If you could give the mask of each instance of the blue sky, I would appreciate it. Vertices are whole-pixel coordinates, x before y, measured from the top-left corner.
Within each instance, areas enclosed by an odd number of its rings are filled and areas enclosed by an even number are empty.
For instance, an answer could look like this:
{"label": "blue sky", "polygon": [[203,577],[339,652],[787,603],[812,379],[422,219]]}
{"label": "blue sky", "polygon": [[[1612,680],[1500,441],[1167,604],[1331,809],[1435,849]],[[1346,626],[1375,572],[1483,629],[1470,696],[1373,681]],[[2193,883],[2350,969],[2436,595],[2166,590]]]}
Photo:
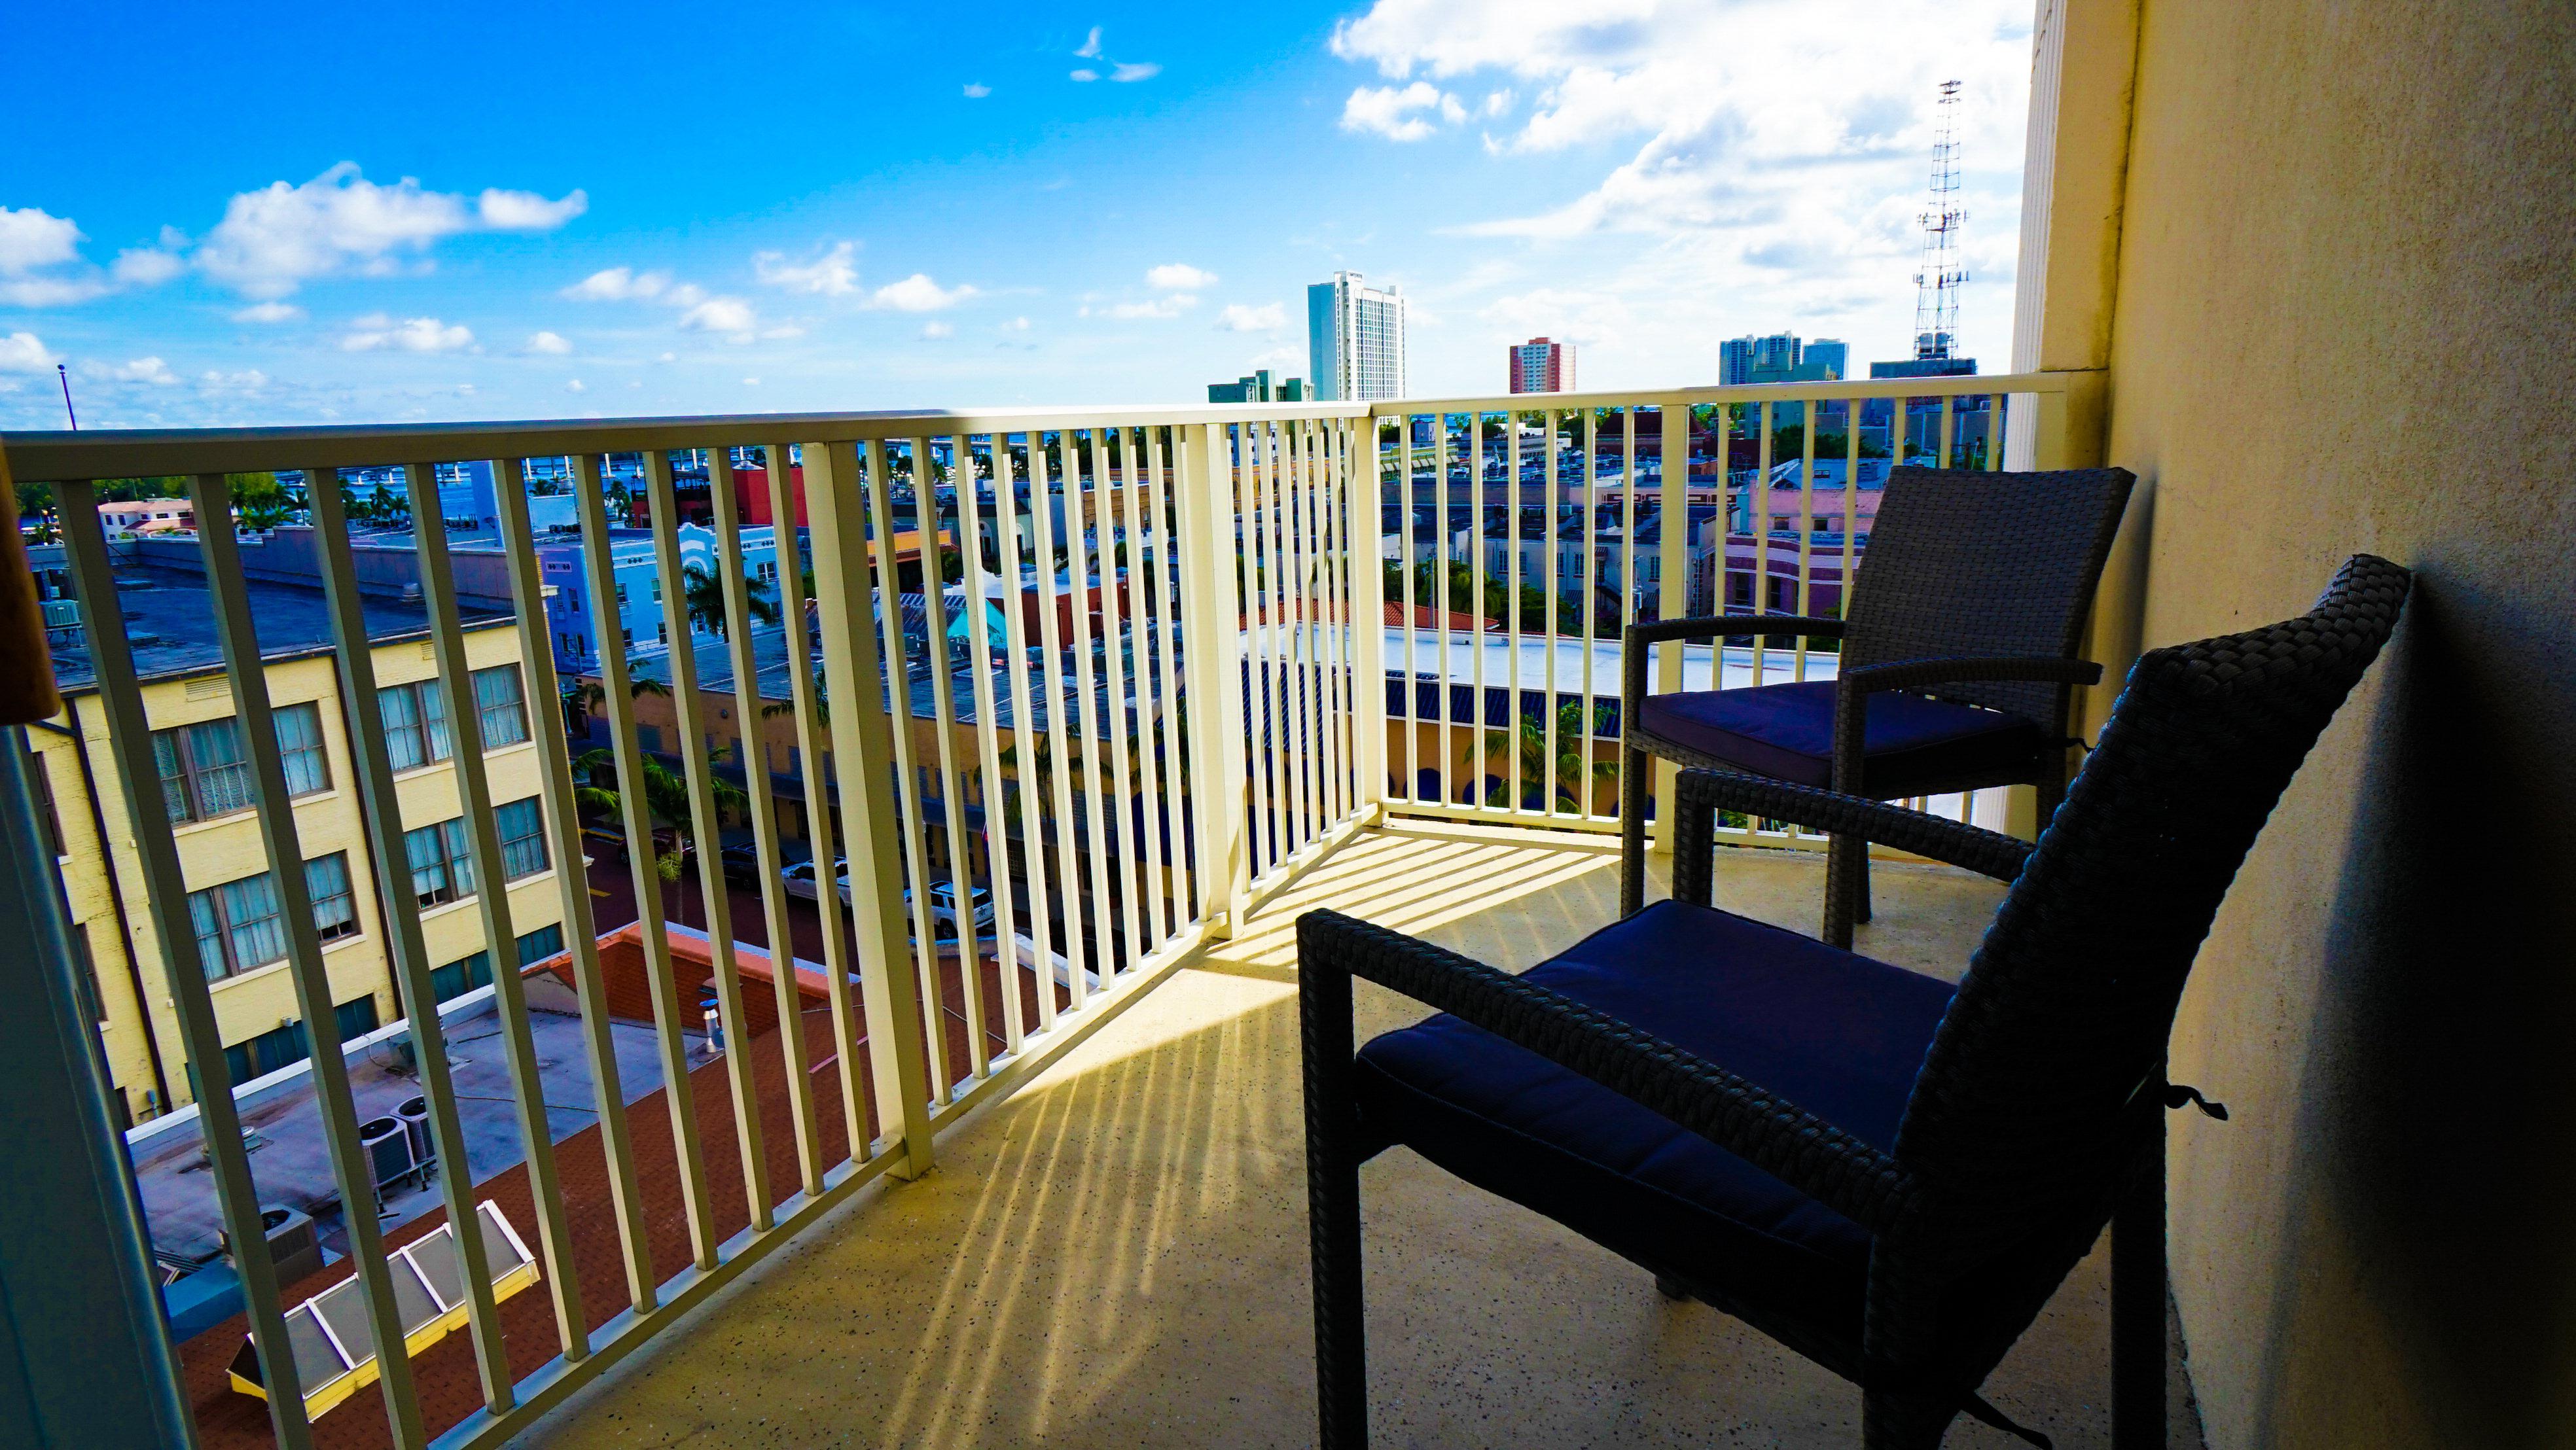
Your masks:
{"label": "blue sky", "polygon": [[1818,5],[1782,0],[1386,0],[1343,6],[508,5],[182,7],[94,2],[20,10],[17,53],[112,82],[15,115],[0,178],[0,426],[61,427],[60,361],[90,426],[342,422],[1203,399],[1205,383],[1264,365],[1304,373],[1303,286],[1345,266],[1413,297],[1411,391],[1427,396],[1501,391],[1504,344],[1538,332],[1577,341],[1586,388],[1714,381],[1720,338],[1781,327],[1850,340],[1856,361],[1906,348],[1935,82],[1963,78],[1970,284],[1961,333],[1990,372],[2006,363],[2029,37],[2028,0]]}

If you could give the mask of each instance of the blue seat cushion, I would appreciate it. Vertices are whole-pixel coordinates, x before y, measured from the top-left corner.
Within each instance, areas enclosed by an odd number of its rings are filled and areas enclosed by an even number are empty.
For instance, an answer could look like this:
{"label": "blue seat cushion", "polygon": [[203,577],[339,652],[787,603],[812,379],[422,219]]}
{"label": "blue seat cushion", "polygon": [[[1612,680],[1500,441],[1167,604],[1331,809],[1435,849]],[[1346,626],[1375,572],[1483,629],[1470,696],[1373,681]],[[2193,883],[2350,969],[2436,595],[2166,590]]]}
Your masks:
{"label": "blue seat cushion", "polygon": [[[1828,1338],[1857,1335],[1871,1236],[1857,1224],[1704,1138],[1584,1077],[1444,1013],[1373,1040],[1357,1054],[1357,1094],[1368,1149],[1404,1144],[1458,1177],[1536,1211],[1655,1272],[1673,1274]],[[1889,1148],[1952,986],[1722,911],[1666,900],[1592,935],[1525,976],[1726,1068],[1878,1147]]]}
{"label": "blue seat cushion", "polygon": [[[1822,788],[1831,787],[1835,684],[1829,680],[1647,696],[1640,711],[1640,725],[1649,733],[1769,778]],[[1914,793],[1920,785],[2028,767],[2036,762],[2044,740],[2040,726],[2026,717],[1890,690],[1867,696],[1864,736],[1865,760],[1861,793],[1881,800]]]}

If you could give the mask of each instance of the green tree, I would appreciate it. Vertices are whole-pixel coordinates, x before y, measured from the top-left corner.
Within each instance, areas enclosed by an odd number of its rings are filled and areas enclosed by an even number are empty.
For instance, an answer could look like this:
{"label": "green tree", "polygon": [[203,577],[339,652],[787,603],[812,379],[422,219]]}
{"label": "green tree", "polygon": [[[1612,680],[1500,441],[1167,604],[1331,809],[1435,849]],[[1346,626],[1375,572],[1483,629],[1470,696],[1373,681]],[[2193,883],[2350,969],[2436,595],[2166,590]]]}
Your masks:
{"label": "green tree", "polygon": [[[697,847],[696,824],[687,781],[650,754],[640,755],[646,820],[656,829],[656,838],[646,843],[658,879],[676,884],[682,877],[688,854]],[[602,746],[585,752],[572,763],[577,806],[623,821],[624,801],[618,789],[600,782],[614,779],[615,759],[613,750]],[[712,793],[718,811],[746,808],[749,796],[740,788],[719,777],[712,779]],[[673,834],[672,850],[661,851],[658,830],[667,827]],[[708,755],[710,764],[720,761],[728,752],[720,749]]]}
{"label": "green tree", "polygon": [[[723,582],[718,576],[692,564],[684,570],[682,596],[687,618],[691,625],[723,637],[725,633],[726,608]],[[769,585],[755,580],[747,580],[746,613],[755,624],[777,624],[781,617]]]}
{"label": "green tree", "polygon": [[[1588,728],[1580,701],[1562,702],[1557,711],[1555,753],[1550,757],[1544,711],[1523,711],[1515,728],[1486,730],[1482,751],[1487,768],[1505,781],[1504,790],[1548,790],[1552,796],[1550,810],[1580,814],[1589,808],[1590,798],[1603,783],[1616,783],[1620,774],[1617,760],[1596,757],[1591,747],[1594,731]],[[1595,705],[1595,725],[1601,724],[1606,706]]]}

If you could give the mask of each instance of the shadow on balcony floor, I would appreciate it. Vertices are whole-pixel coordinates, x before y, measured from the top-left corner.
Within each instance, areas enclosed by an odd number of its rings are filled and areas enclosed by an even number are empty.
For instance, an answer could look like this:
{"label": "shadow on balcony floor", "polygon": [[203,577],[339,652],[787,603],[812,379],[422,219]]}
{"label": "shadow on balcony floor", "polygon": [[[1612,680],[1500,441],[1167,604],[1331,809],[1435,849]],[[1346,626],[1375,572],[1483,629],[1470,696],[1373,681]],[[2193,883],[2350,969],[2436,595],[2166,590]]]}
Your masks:
{"label": "shadow on balcony floor", "polygon": [[[1292,920],[1319,904],[1414,932],[1505,967],[1524,968],[1609,919],[1615,905],[1617,855],[1596,839],[1411,826],[1357,839],[1268,905],[1214,961],[1174,976],[1050,1070],[943,1141],[937,1172],[863,1199],[753,1274],[657,1351],[567,1405],[523,1442],[556,1450],[674,1446],[1300,1445],[1314,1437]],[[1858,1392],[1713,1310],[1663,1302],[1642,1272],[1537,1216],[1471,1190],[1400,1150],[1364,1170],[1376,1442],[1399,1445],[1857,1445]],[[1996,1403],[2070,1447],[2107,1446],[2106,1252],[2096,1251],[1987,1387]],[[1955,976],[2000,896],[2000,889],[1943,868],[1890,867],[1877,874],[1879,916],[1861,946],[1883,959]],[[1721,904],[1812,932],[1822,862],[1806,855],[1743,852],[1720,865]],[[1361,983],[1363,1034],[1419,1017],[1421,1009]],[[2201,1443],[2178,1382],[2173,1445]],[[1950,1445],[2018,1444],[1963,1422]]]}

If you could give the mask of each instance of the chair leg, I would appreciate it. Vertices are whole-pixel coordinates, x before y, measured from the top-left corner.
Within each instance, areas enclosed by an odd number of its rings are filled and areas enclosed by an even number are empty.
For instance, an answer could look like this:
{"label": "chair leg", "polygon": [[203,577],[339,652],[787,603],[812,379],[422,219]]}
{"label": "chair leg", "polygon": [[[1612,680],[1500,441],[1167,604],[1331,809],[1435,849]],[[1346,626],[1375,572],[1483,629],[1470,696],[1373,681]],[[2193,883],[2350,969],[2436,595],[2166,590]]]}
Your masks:
{"label": "chair leg", "polygon": [[1300,1004],[1310,1208],[1310,1244],[1320,1444],[1326,1450],[1362,1450],[1368,1441],[1365,1327],[1361,1265],[1361,1234],[1355,1100],[1350,1086],[1354,1061],[1351,978],[1346,968],[1301,959]]}
{"label": "chair leg", "polygon": [[2167,1334],[2166,1311],[2168,1292],[2165,1226],[2164,1126],[2160,1112],[2152,1130],[2152,1163],[2114,1208],[2110,1296],[2112,1372],[2112,1443],[2115,1450],[2163,1450],[2166,1444]]}
{"label": "chair leg", "polygon": [[1641,750],[1626,746],[1622,752],[1620,913],[1622,919],[1643,910],[1644,881],[1645,827],[1644,815],[1653,769],[1653,757]]}
{"label": "chair leg", "polygon": [[1837,834],[1831,837],[1829,845],[1822,938],[1829,945],[1846,950],[1853,944],[1853,905],[1851,875],[1855,856],[1865,856],[1866,844],[1853,836]]}

